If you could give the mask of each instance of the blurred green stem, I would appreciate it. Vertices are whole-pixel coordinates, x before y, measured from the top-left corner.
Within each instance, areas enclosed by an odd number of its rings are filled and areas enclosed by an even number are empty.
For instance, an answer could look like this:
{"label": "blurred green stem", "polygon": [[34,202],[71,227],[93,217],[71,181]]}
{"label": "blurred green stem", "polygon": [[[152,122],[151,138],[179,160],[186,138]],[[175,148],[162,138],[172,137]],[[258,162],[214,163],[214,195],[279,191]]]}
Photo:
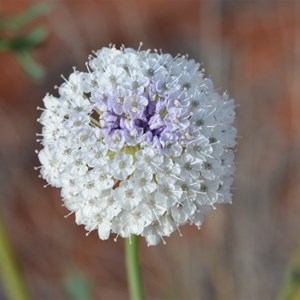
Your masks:
{"label": "blurred green stem", "polygon": [[299,245],[295,250],[290,259],[287,270],[286,271],[283,282],[280,289],[279,294],[277,298],[279,300],[299,300],[300,298],[300,243]]}
{"label": "blurred green stem", "polygon": [[129,238],[125,240],[125,248],[126,262],[127,274],[128,286],[130,297],[131,300],[144,300],[142,280],[140,268],[138,254],[138,237],[134,235]]}
{"label": "blurred green stem", "polygon": [[8,299],[15,300],[29,300],[30,298],[29,293],[26,287],[26,285],[22,276],[16,260],[13,254],[12,248],[9,241],[2,218],[1,211],[0,214],[0,271],[2,276],[3,286],[7,294]]}

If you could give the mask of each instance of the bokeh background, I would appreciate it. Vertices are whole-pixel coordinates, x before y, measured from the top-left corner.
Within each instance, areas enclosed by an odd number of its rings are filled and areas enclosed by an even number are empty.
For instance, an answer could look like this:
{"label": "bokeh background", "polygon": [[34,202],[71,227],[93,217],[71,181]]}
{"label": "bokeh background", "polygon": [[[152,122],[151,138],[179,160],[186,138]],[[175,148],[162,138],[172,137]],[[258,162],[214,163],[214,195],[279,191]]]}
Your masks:
{"label": "bokeh background", "polygon": [[[74,216],[63,218],[68,212],[61,205],[60,192],[52,187],[43,188],[44,183],[32,167],[40,165],[34,151],[38,146],[35,134],[42,129],[36,121],[40,113],[36,109],[46,92],[56,93],[53,86],[62,82],[60,74],[69,74],[75,65],[81,70],[85,69],[84,63],[91,51],[113,43],[137,48],[141,40],[146,48],[156,48],[173,54],[186,53],[205,66],[207,76],[212,77],[220,91],[227,90],[237,103],[238,146],[236,154],[237,170],[233,191],[233,205],[221,206],[208,216],[201,230],[187,225],[182,228],[183,238],[175,233],[167,240],[167,245],[148,248],[142,240],[140,249],[145,288],[148,299],[214,299],[227,300],[276,299],[282,292],[289,273],[299,278],[299,267],[292,264],[299,257],[300,225],[300,1],[202,0],[139,0],[55,0],[42,1],[22,0],[1,0],[1,18],[19,14],[34,4],[44,2],[52,7],[51,12],[33,22],[32,26],[43,25],[49,31],[45,41],[32,52],[36,61],[44,67],[45,77],[38,82],[28,77],[9,50],[0,54],[0,207],[12,245],[33,299],[80,299],[127,299],[127,292],[122,240],[100,241],[95,232],[86,237],[84,228],[74,224]],[[0,282],[0,299],[6,299],[4,287]]]}

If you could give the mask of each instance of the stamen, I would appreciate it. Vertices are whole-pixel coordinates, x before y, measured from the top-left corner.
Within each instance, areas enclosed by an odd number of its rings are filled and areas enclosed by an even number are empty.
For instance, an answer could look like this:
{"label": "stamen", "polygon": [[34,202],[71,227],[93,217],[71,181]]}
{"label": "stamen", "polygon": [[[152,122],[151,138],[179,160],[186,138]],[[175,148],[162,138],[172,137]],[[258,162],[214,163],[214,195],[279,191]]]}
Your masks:
{"label": "stamen", "polygon": [[[70,213],[64,216],[64,218],[67,218],[71,215],[75,213],[75,211],[71,211]],[[63,204],[62,206],[64,206]]]}

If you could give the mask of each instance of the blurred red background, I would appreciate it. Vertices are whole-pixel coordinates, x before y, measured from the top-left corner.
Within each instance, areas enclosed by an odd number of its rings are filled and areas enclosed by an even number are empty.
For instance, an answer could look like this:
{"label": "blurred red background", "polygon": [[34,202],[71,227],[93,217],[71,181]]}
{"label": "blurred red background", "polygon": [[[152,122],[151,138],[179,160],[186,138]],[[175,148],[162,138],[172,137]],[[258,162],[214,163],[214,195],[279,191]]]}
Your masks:
{"label": "blurred red background", "polygon": [[[207,73],[222,90],[227,89],[238,105],[236,125],[238,129],[237,173],[234,185],[233,206],[220,206],[208,216],[202,229],[186,226],[182,229],[183,237],[176,233],[166,240],[168,244],[150,248],[142,241],[140,250],[146,293],[149,299],[273,299],[278,295],[289,260],[300,240],[299,232],[300,224],[300,158],[300,1],[222,1],[166,0],[162,1],[114,0],[109,1],[95,0],[49,0],[44,2],[53,5],[53,12],[40,21],[51,31],[48,39],[35,53],[35,58],[46,68],[46,77],[39,85],[27,78],[9,53],[1,53],[0,64],[0,186],[1,208],[9,234],[33,299],[68,299],[64,287],[64,282],[70,272],[79,271],[89,279],[93,299],[127,299],[127,293],[122,240],[99,241],[96,232],[86,237],[84,228],[75,225],[73,215],[66,219],[67,210],[61,206],[60,192],[52,187],[43,188],[44,183],[32,168],[40,164],[34,151],[38,146],[35,135],[41,128],[36,121],[39,115],[37,108],[46,92],[55,93],[53,86],[62,82],[60,74],[68,74],[74,65],[83,70],[90,51],[113,43],[137,48],[141,40],[146,48],[156,48],[172,54],[189,53],[190,57],[204,64]],[[28,0],[3,0],[1,4],[2,15],[17,14],[38,1]],[[0,299],[5,299],[4,290],[0,286]]]}

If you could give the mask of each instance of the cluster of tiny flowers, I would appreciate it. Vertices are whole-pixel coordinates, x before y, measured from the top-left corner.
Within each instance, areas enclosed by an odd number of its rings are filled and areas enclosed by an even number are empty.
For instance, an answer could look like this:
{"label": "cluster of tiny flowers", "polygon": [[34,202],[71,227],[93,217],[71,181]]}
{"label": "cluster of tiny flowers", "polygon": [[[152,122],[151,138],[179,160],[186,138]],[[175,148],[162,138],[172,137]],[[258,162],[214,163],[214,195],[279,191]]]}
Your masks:
{"label": "cluster of tiny flowers", "polygon": [[43,100],[45,108],[41,108],[42,114],[38,120],[43,126],[40,141],[43,147],[38,153],[41,164],[40,171],[42,176],[50,185],[60,188],[65,207],[76,215],[76,223],[84,225],[88,233],[96,229],[101,240],[108,239],[111,233],[126,238],[132,235],[140,235],[144,237],[148,245],[155,245],[173,232],[186,223],[194,224],[199,227],[208,211],[214,208],[216,203],[231,203],[231,195],[230,190],[235,169],[233,147],[235,146],[236,130],[232,125],[235,117],[235,102],[226,94],[220,95],[214,88],[211,80],[203,77],[203,71],[195,61],[181,55],[173,56],[156,51],[125,48],[117,49],[111,46],[97,51],[88,60],[86,73],[75,70],[58,89],[59,96],[46,95]]}

